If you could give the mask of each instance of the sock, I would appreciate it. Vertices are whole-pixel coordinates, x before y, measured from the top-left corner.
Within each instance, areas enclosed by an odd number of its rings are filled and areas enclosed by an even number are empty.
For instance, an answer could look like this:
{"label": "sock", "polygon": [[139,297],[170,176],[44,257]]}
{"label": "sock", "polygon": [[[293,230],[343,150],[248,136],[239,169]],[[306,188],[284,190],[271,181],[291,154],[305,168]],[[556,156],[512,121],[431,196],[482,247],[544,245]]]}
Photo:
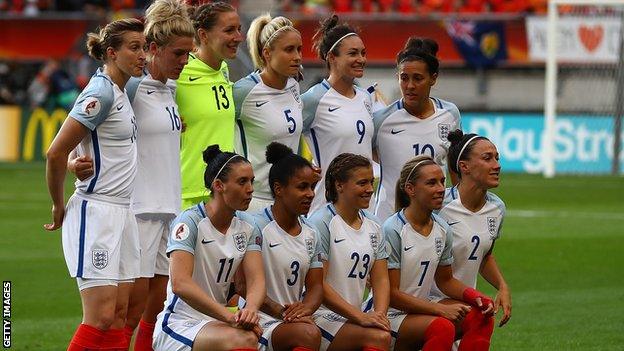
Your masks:
{"label": "sock", "polygon": [[113,351],[127,351],[129,347],[129,344],[126,339],[125,332],[123,328],[119,329],[110,329],[105,332],[102,344],[102,350]]}
{"label": "sock", "polygon": [[364,346],[362,349],[362,351],[382,351],[384,350],[375,347],[369,346]]}
{"label": "sock", "polygon": [[257,351],[257,348],[237,348],[236,349],[232,349],[229,351]]}
{"label": "sock", "polygon": [[84,324],[80,324],[77,329],[70,342],[68,346],[67,351],[76,351],[97,350],[99,349],[105,332],[101,330],[91,326]]}
{"label": "sock", "polygon": [[152,338],[153,332],[155,328],[155,323],[145,322],[142,318],[139,323],[137,334],[135,340],[134,351],[153,351],[152,346]]}
{"label": "sock", "polygon": [[134,328],[128,325],[127,324],[124,328],[123,327],[124,335],[129,346],[131,343],[131,342],[134,332]]}
{"label": "sock", "polygon": [[312,349],[305,347],[301,346],[297,346],[292,349],[292,351],[313,351]]}
{"label": "sock", "polygon": [[459,346],[458,351],[485,351],[489,350],[491,336],[493,332],[494,324],[494,317],[487,315],[483,315],[480,310],[473,308],[465,317],[461,324],[463,334]]}
{"label": "sock", "polygon": [[438,317],[431,322],[425,331],[424,338],[424,343],[421,351],[447,351],[451,350],[455,336],[455,327],[452,322],[442,317]]}

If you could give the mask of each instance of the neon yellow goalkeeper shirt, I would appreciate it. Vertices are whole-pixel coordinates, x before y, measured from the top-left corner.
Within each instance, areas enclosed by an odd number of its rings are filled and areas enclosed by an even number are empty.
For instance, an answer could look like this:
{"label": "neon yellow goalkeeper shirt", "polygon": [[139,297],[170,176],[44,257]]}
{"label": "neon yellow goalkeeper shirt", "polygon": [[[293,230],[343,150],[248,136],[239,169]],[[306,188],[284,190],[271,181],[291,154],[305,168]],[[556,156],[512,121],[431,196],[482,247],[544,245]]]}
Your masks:
{"label": "neon yellow goalkeeper shirt", "polygon": [[182,191],[181,195],[182,199],[198,197],[207,195],[208,191],[204,185],[203,176],[206,164],[203,162],[202,153],[211,144],[219,144],[221,149],[225,151],[232,151],[234,140],[234,123],[235,109],[232,94],[232,84],[229,80],[229,73],[227,63],[223,61],[219,70],[215,70],[199,59],[191,55],[177,82],[176,101],[178,105],[180,114],[186,126],[185,131],[181,134],[180,157]]}

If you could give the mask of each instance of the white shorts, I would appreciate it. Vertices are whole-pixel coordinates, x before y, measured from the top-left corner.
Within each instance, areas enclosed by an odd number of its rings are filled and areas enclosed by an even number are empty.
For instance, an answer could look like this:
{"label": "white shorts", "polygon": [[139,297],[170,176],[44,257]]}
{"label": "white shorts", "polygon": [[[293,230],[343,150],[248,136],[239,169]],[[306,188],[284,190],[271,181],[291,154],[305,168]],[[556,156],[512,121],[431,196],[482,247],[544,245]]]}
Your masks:
{"label": "white shorts", "polygon": [[392,311],[392,310],[387,313],[387,317],[390,323],[391,331],[391,341],[390,350],[394,349],[395,344],[398,337],[398,334],[400,327],[407,315],[405,312],[399,311]]}
{"label": "white shorts", "polygon": [[273,204],[275,200],[268,200],[260,198],[254,197],[253,197],[250,203],[248,208],[245,212],[253,213],[262,211],[265,208]]}
{"label": "white shorts", "polygon": [[273,351],[272,342],[271,336],[276,327],[278,327],[283,321],[272,317],[264,313],[260,312],[258,314],[260,318],[260,325],[263,330],[263,334],[259,339],[258,350],[265,351]]}
{"label": "white shorts", "polygon": [[62,245],[67,266],[71,276],[87,279],[131,280],[139,276],[140,252],[136,220],[128,206],[87,199],[75,194],[67,202],[65,217],[62,226]]}
{"label": "white shorts", "polygon": [[167,242],[171,223],[175,217],[173,214],[137,214],[136,218],[138,229],[141,253],[140,256],[140,277],[145,278],[151,278],[156,274],[166,276],[169,274],[169,261],[166,255]]}
{"label": "white shorts", "polygon": [[153,340],[152,344],[154,351],[191,351],[195,338],[205,324],[216,320],[200,320],[183,317],[178,314],[172,313],[165,311],[159,314],[153,336]]}
{"label": "white shorts", "polygon": [[319,328],[321,332],[321,339],[320,350],[327,350],[333,340],[335,336],[342,327],[347,321],[347,319],[340,315],[336,313],[326,309],[319,309],[312,316],[316,324]]}

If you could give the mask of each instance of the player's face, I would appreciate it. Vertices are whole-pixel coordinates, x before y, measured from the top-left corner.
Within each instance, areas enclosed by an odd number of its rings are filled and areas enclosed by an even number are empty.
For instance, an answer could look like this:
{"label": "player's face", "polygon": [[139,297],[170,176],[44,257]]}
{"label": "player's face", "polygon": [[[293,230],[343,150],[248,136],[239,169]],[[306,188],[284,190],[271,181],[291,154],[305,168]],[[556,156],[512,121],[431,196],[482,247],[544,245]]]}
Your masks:
{"label": "player's face", "polygon": [[422,166],[419,172],[419,178],[412,184],[407,184],[406,189],[410,195],[410,201],[420,204],[420,207],[431,211],[441,209],[445,192],[445,176],[440,166],[434,164]]}
{"label": "player's face", "polygon": [[142,32],[127,31],[121,35],[123,40],[121,45],[118,49],[114,49],[111,47],[107,48],[108,62],[113,62],[125,75],[136,77],[140,77],[143,73],[143,69],[146,62],[146,54],[144,48],[146,44],[145,38]]}
{"label": "player's face", "polygon": [[339,55],[329,59],[333,63],[332,67],[335,67],[337,74],[341,76],[353,78],[361,78],[364,73],[364,68],[366,64],[366,49],[363,42],[359,36],[353,35],[342,40],[338,48]]}
{"label": "player's face", "polygon": [[267,48],[263,50],[263,53],[266,61],[272,70],[281,76],[286,77],[296,77],[299,73],[302,58],[301,54],[302,48],[302,38],[298,32],[291,30],[287,30],[272,42],[271,48]]}
{"label": "player's face", "polygon": [[487,140],[481,139],[476,141],[476,143],[472,149],[469,158],[466,163],[467,171],[463,176],[467,176],[474,180],[479,185],[486,189],[498,187],[499,183],[499,179],[501,167],[499,161],[499,154],[494,144]]}
{"label": "player's face", "polygon": [[276,198],[279,198],[284,204],[286,208],[298,215],[304,215],[309,212],[314,196],[314,189],[319,179],[318,174],[309,167],[304,167],[297,170],[293,176],[289,180],[287,186],[280,186],[280,190],[276,189]]}
{"label": "player's face", "polygon": [[155,43],[150,43],[150,50],[153,54],[155,63],[168,79],[178,79],[181,72],[184,67],[188,62],[188,55],[193,47],[193,39],[190,37],[183,37],[177,36],[172,39],[170,43],[161,47],[157,47]]}
{"label": "player's face", "polygon": [[217,22],[213,28],[205,33],[206,41],[202,40],[202,45],[206,45],[211,53],[219,60],[230,59],[235,59],[238,47],[243,40],[244,39],[241,30],[241,24],[239,16],[236,11],[229,11],[220,14],[218,18]]}
{"label": "player's face", "polygon": [[225,204],[233,210],[240,210],[244,211],[248,208],[252,198],[254,176],[251,164],[244,162],[240,162],[233,165],[227,179],[223,184],[223,196]]}
{"label": "player's face", "polygon": [[343,183],[338,182],[336,185],[337,187],[339,200],[353,207],[360,209],[368,208],[373,191],[374,177],[372,167],[358,167],[351,171],[351,175],[347,181]]}
{"label": "player's face", "polygon": [[406,61],[399,65],[399,71],[398,73],[399,83],[404,103],[411,106],[421,104],[429,98],[431,88],[436,82],[437,74],[430,74],[426,63],[421,61]]}

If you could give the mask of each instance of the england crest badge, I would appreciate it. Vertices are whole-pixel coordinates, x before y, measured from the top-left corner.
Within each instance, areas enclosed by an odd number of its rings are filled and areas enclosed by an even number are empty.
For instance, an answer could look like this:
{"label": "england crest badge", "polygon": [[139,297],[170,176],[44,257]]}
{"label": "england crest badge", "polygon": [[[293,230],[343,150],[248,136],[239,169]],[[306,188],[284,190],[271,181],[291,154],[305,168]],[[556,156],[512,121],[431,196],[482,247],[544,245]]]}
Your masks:
{"label": "england crest badge", "polygon": [[234,242],[235,245],[237,250],[241,252],[245,251],[246,243],[246,238],[244,233],[242,232],[238,232],[240,233],[237,233],[233,236]]}
{"label": "england crest badge", "polygon": [[444,249],[444,243],[442,238],[438,237],[439,238],[435,238],[435,251],[438,257],[441,257],[441,255]]}
{"label": "england crest badge", "polygon": [[493,239],[496,237],[497,233],[497,218],[495,217],[487,217],[487,225],[489,234],[492,239]]}
{"label": "england crest badge", "polygon": [[312,257],[314,254],[314,239],[310,238],[306,238],[305,240],[306,250],[307,250],[308,256]]}
{"label": "england crest badge", "polygon": [[92,250],[92,263],[95,268],[100,269],[100,270],[105,268],[108,264],[109,259],[108,250],[100,249],[95,249],[97,250]]}
{"label": "england crest badge", "polygon": [[450,124],[446,123],[439,123],[438,126],[438,135],[441,140],[446,141],[450,132]]}

